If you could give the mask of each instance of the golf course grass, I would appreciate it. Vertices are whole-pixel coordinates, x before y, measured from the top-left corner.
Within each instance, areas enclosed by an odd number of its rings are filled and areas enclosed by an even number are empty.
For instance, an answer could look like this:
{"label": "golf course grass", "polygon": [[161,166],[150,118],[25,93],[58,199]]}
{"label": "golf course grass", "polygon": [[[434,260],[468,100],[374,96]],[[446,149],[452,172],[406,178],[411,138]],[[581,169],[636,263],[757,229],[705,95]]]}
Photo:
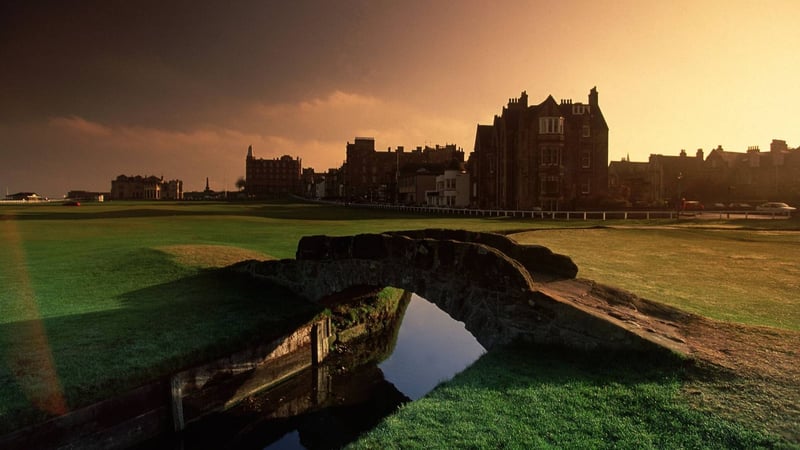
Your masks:
{"label": "golf course grass", "polygon": [[[580,268],[579,276],[628,289],[644,297],[717,319],[800,331],[800,309],[796,295],[800,273],[793,259],[800,245],[797,220],[691,224],[652,222],[570,222],[499,218],[437,217],[302,203],[119,203],[66,206],[0,206],[0,434],[96,401],[185,367],[233,351],[248,343],[280,335],[322,311],[287,292],[213,270],[243,259],[292,258],[300,237],[317,234],[340,235],[422,228],[460,228],[483,231],[511,231],[519,242],[541,244],[573,258]],[[542,349],[516,349],[485,356],[490,363],[478,363],[453,382],[452,392],[440,389],[385,422],[390,427],[399,420],[431,433],[420,444],[440,436],[437,447],[448,447],[449,438],[435,430],[467,421],[464,414],[496,422],[496,433],[507,432],[506,448],[554,445],[601,447],[632,447],[637,440],[655,447],[708,447],[701,439],[727,447],[742,448],[789,445],[753,424],[741,424],[695,412],[680,395],[681,363],[630,366],[616,361],[594,372],[599,362],[588,355],[548,354],[543,358],[560,379],[560,389],[543,396],[548,374],[528,354]],[[539,429],[539,420],[512,421],[503,408],[525,409],[522,404],[553,422]],[[492,395],[483,402],[459,393],[459,386],[484,383]],[[442,396],[448,398],[424,420],[405,413]],[[473,439],[477,448],[496,447],[477,438],[491,433],[481,427],[462,429],[463,439]],[[585,405],[579,416],[554,414],[565,402]],[[496,371],[515,375],[493,387]],[[615,384],[612,379],[636,379],[638,371],[647,374],[642,380]],[[391,436],[410,433],[379,428],[374,432]],[[654,405],[643,401],[650,396],[658,405],[656,412],[645,411]],[[670,437],[678,432],[692,436],[680,441]],[[518,386],[522,391],[512,396],[509,386]],[[714,440],[723,435],[733,435],[732,441]],[[670,426],[639,425],[667,421]],[[641,422],[624,418],[643,414]],[[575,429],[577,423],[586,423],[588,428]]]}

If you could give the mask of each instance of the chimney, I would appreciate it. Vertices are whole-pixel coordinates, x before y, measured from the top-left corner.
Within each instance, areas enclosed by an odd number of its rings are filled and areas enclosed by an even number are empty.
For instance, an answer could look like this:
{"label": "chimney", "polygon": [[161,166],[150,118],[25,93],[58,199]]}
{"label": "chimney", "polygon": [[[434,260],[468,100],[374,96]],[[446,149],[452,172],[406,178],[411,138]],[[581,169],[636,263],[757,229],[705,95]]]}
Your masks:
{"label": "chimney", "polygon": [[598,105],[598,93],[595,85],[590,91],[589,96],[589,105],[596,106]]}
{"label": "chimney", "polygon": [[702,161],[704,157],[704,153],[702,148],[698,148],[700,149],[697,149],[696,156],[700,161]]}

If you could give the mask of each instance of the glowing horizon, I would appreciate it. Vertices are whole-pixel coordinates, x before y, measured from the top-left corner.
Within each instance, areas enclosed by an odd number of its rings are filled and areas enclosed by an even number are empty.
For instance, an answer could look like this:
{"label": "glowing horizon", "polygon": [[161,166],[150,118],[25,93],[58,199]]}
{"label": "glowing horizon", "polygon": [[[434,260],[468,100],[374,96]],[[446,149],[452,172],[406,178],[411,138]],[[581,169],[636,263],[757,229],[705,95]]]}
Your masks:
{"label": "glowing horizon", "polygon": [[243,175],[247,146],[252,145],[258,157],[300,156],[304,165],[320,172],[342,165],[347,141],[363,135],[375,137],[377,149],[453,143],[471,153],[477,124],[489,124],[510,98],[527,91],[531,105],[551,96],[585,102],[590,88],[597,86],[600,107],[610,127],[609,162],[628,156],[634,161],[646,161],[650,154],[675,155],[703,148],[707,154],[719,145],[730,151],[745,151],[748,146],[767,148],[772,139],[784,139],[791,148],[800,146],[795,105],[800,103],[800,87],[793,78],[800,38],[793,20],[800,12],[797,2],[777,1],[757,5],[750,2],[566,2],[556,4],[520,1],[495,6],[476,1],[403,3],[353,1],[341,4],[268,5],[254,1],[220,8],[209,2],[191,12],[172,6],[150,11],[146,5],[128,5],[114,9],[99,2],[85,10],[59,4],[34,12],[21,5],[0,23],[5,39],[0,40],[0,54],[14,63],[0,78],[6,89],[0,108],[0,187],[58,197],[73,189],[107,191],[116,175],[154,175],[183,180],[185,191],[202,190],[207,176],[213,190],[234,190],[235,179]]}

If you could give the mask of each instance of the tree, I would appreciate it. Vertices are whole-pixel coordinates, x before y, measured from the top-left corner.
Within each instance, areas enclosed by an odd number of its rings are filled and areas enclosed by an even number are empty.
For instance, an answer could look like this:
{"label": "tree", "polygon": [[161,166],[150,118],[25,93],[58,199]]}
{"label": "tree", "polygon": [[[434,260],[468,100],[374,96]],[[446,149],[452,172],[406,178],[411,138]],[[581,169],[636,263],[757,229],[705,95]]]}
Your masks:
{"label": "tree", "polygon": [[244,177],[239,177],[235,183],[235,186],[241,191],[245,189],[246,185],[246,181]]}

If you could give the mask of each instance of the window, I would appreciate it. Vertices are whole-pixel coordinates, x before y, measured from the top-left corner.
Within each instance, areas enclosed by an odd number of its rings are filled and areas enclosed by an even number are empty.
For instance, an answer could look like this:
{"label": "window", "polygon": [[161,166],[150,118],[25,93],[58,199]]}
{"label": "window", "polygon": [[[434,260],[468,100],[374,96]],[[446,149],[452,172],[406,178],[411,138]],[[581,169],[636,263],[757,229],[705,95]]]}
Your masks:
{"label": "window", "polygon": [[453,178],[446,180],[446,188],[451,189],[455,189],[456,185],[456,180]]}
{"label": "window", "polygon": [[541,161],[541,165],[560,165],[562,152],[560,147],[552,146],[547,146],[542,148]]}
{"label": "window", "polygon": [[591,190],[590,188],[591,184],[591,180],[587,179],[582,182],[580,187],[581,189],[581,194],[586,195],[590,194]]}
{"label": "window", "polygon": [[591,154],[590,150],[584,148],[581,152],[581,167],[584,168],[590,168],[591,166]]}
{"label": "window", "polygon": [[560,188],[560,177],[556,176],[546,176],[541,179],[541,188],[542,194],[550,196],[554,195],[558,195]]}
{"label": "window", "polygon": [[582,127],[582,137],[590,137],[591,135],[591,128],[589,124],[584,124]]}
{"label": "window", "polygon": [[572,105],[572,111],[573,115],[580,115],[584,114],[589,113],[590,109],[590,105],[580,104],[582,103],[577,103]]}
{"label": "window", "polygon": [[563,129],[564,121],[563,117],[541,117],[539,120],[539,134],[563,134]]}

